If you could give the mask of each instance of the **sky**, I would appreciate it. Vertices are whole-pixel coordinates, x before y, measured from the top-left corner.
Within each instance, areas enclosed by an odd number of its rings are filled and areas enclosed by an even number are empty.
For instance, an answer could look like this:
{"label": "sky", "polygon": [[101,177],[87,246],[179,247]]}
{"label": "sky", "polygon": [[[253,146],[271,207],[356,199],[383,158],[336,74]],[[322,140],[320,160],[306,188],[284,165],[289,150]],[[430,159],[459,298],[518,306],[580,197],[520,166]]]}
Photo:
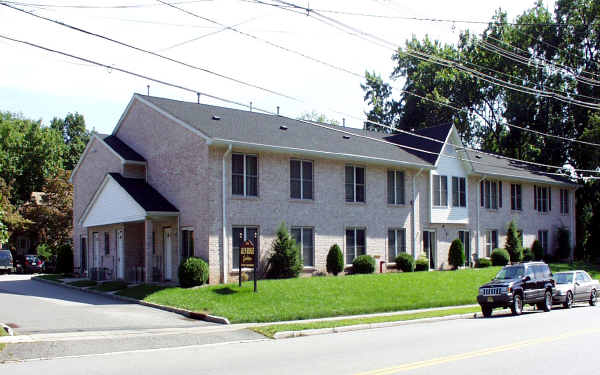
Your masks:
{"label": "sky", "polygon": [[[30,42],[192,89],[188,92],[45,51],[0,38],[0,111],[10,111],[49,124],[53,117],[65,117],[70,111],[84,114],[88,128],[104,133],[111,132],[134,93],[148,93],[154,96],[197,102],[197,91],[274,112],[279,105],[281,114],[292,117],[315,111],[350,126],[361,127],[367,108],[363,100],[362,79],[282,50],[151,0],[15,0],[15,5],[44,16],[206,69],[287,95],[298,100],[287,99],[121,46],[0,6],[0,35]],[[360,39],[318,21],[313,17],[246,0],[202,0],[198,1],[168,0],[189,11],[344,69],[364,75],[365,70],[378,72],[386,81],[393,69],[392,50]],[[314,9],[396,16],[481,21],[488,21],[499,7],[506,12],[511,20],[533,5],[535,1],[521,0],[427,0],[413,1],[391,0],[287,0]],[[418,40],[427,36],[455,45],[461,30],[468,28],[473,32],[480,33],[486,25],[376,18],[329,13],[323,14],[401,46],[414,35]],[[237,108],[241,107],[200,95],[201,103]],[[106,6],[137,5],[132,8]],[[545,0],[546,6],[553,6],[553,1]]]}

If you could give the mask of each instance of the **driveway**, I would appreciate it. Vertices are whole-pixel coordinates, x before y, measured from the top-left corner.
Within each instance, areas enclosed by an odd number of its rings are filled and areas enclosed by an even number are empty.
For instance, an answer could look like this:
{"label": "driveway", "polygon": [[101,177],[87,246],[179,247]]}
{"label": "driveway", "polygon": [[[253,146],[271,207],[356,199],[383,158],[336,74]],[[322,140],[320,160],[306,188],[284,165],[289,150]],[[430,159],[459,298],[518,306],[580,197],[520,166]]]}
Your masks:
{"label": "driveway", "polygon": [[165,328],[210,326],[212,323],[189,319],[180,315],[135,304],[115,300],[102,296],[31,280],[31,275],[0,275],[0,322],[13,325],[17,334],[26,334],[64,332]]}

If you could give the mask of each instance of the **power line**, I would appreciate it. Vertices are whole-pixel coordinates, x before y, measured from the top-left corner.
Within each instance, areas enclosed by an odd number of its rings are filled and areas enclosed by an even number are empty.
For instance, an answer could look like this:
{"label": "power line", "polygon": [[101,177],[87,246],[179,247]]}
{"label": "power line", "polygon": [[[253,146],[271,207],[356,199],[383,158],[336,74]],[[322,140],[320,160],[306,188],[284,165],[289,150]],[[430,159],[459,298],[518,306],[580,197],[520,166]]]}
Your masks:
{"label": "power line", "polygon": [[[266,44],[293,54],[297,55],[335,70],[341,71],[364,80],[364,76],[345,68],[340,67],[283,46],[274,43],[267,40],[225,25],[213,20],[182,8],[160,0],[155,0],[189,15],[227,28],[235,32],[255,40],[261,41]],[[600,147],[600,144],[560,136],[541,132],[521,126],[508,123],[505,123],[500,125],[502,125],[543,136],[561,140],[598,147]],[[433,100],[409,91],[397,88],[401,92],[432,102],[438,105],[444,106],[460,112],[469,113],[467,110],[453,106],[449,104]],[[269,4],[276,6],[275,4]]]}
{"label": "power line", "polygon": [[[175,88],[192,93],[197,93],[216,100],[246,108],[250,108],[249,105],[196,90],[180,85],[172,83],[128,70],[112,65],[107,64],[61,51],[42,46],[31,42],[17,39],[0,34],[0,38],[23,44],[49,52],[69,57],[74,59],[105,68],[118,71],[132,76]],[[401,147],[407,149],[420,152],[468,162],[490,166],[490,164],[462,158],[440,152],[435,152],[405,145],[401,145],[378,138],[371,137],[348,131],[338,128],[317,123],[312,121],[302,120],[298,119],[297,121],[346,134],[352,136]],[[564,173],[556,173],[540,171],[535,171],[542,174],[557,176],[571,177]],[[260,108],[254,107],[254,109],[271,115],[276,115],[274,112]],[[505,169],[522,171],[523,168],[501,167]],[[561,167],[546,165],[546,167],[564,169]],[[573,169],[573,171],[587,172],[585,170]],[[288,117],[279,115],[278,116],[293,120],[295,120]],[[600,173],[600,171],[591,171],[591,173]],[[519,160],[519,162],[526,163],[530,162]],[[499,155],[493,155],[500,157]]]}
{"label": "power line", "polygon": [[[15,5],[22,6],[34,7],[49,8],[59,8],[82,9],[124,9],[139,8],[154,7],[158,4],[144,4],[114,5],[110,6],[104,5],[80,5],[76,4],[68,5],[46,4],[38,3],[30,3],[10,1],[5,2]],[[188,1],[180,1],[175,4],[187,4],[196,3],[211,2],[215,0],[190,0]]]}

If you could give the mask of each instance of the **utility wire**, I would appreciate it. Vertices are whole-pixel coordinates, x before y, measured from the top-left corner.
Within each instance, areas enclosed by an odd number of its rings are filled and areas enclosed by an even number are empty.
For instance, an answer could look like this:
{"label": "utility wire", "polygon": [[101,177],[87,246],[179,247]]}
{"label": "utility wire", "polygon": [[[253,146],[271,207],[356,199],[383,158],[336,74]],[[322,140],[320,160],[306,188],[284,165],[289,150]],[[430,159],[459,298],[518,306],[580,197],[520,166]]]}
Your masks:
{"label": "utility wire", "polygon": [[[35,3],[31,3],[11,1],[7,1],[7,3],[20,6],[36,7],[45,8],[60,8],[83,9],[129,9],[138,8],[153,7],[158,6],[155,4],[137,4],[109,5],[80,5],[76,4],[66,5],[49,4]],[[175,3],[177,4],[183,4],[200,3],[211,2],[214,0],[192,0],[188,1],[181,1]]]}
{"label": "utility wire", "polygon": [[[348,69],[340,67],[291,49],[274,43],[267,40],[225,25],[213,20],[169,3],[159,0],[155,0],[191,16],[225,27],[228,27],[230,30],[255,40],[260,41],[266,44],[293,54],[297,55],[335,70],[340,71],[359,78],[364,79],[363,75],[352,71]],[[591,146],[600,147],[600,144],[565,137],[541,132],[521,126],[508,123],[502,125],[528,132],[538,135],[575,143],[583,144]],[[402,92],[422,99],[438,105],[444,106],[463,113],[470,114],[468,110],[456,107],[449,104],[437,101],[400,88],[395,88]]]}

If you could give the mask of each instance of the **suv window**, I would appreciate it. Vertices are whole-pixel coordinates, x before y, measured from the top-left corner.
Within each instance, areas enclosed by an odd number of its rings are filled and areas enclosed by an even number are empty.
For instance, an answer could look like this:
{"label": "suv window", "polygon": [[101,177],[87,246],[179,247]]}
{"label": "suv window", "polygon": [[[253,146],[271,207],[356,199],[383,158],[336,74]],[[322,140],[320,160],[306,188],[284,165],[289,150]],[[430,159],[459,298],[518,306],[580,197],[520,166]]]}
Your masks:
{"label": "suv window", "polygon": [[12,258],[10,251],[6,250],[2,251],[0,251],[0,259],[8,259]]}
{"label": "suv window", "polygon": [[535,275],[533,270],[533,266],[528,266],[526,270],[525,276],[529,276],[531,280],[535,279]]}
{"label": "suv window", "polygon": [[544,279],[549,278],[551,277],[551,273],[548,266],[546,265],[534,265],[533,268],[534,268],[535,276],[536,279]]}
{"label": "suv window", "polygon": [[505,279],[511,279],[522,278],[524,274],[524,270],[525,271],[523,266],[508,266],[500,270],[496,277],[496,279],[502,280]]}

